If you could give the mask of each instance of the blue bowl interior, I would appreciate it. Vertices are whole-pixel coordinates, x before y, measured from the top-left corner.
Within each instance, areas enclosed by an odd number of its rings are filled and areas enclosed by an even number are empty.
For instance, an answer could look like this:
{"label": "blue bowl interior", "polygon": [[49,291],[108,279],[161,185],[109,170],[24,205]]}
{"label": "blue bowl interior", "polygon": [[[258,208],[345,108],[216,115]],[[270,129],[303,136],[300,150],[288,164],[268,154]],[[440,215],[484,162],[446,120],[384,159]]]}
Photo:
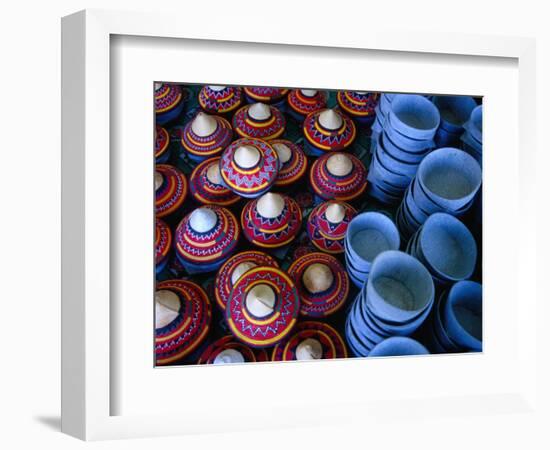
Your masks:
{"label": "blue bowl interior", "polygon": [[471,233],[465,225],[453,216],[443,213],[435,213],[430,216],[424,224],[420,233],[418,244],[423,256],[432,268],[444,279],[457,280],[462,280],[470,277],[474,271],[477,255],[477,249],[475,241]]}
{"label": "blue bowl interior", "polygon": [[399,248],[400,242],[399,234],[397,228],[391,219],[382,213],[376,212],[368,212],[357,215],[349,224],[346,235],[346,240],[352,256],[367,262],[372,262],[378,254],[384,251]]}
{"label": "blue bowl interior", "polygon": [[482,341],[482,289],[480,284],[470,281],[456,283],[451,289],[448,298],[449,305],[458,323],[466,333],[478,341]]}
{"label": "blue bowl interior", "polygon": [[472,97],[466,96],[435,96],[433,102],[437,107],[440,113],[441,121],[441,127],[446,127],[450,131],[455,131],[460,130],[464,123],[470,119],[471,112],[476,106],[476,102]]}
{"label": "blue bowl interior", "polygon": [[474,196],[481,184],[481,169],[477,161],[468,154],[462,150],[450,147],[435,150],[425,157],[420,164],[417,172],[419,181],[430,197],[434,197],[436,203],[447,200],[469,199]]}
{"label": "blue bowl interior", "polygon": [[411,317],[417,314],[399,315],[399,311],[414,313],[425,310],[433,302],[434,294],[434,286],[431,276],[425,267],[415,258],[403,252],[395,251],[387,251],[382,253],[374,260],[367,284],[367,296],[369,302],[375,310],[378,317],[387,317],[392,314],[398,321],[400,317]]}
{"label": "blue bowl interior", "polygon": [[422,96],[413,94],[402,94],[396,96],[391,104],[390,116],[396,129],[407,136],[420,138],[425,137],[432,137],[439,125],[440,121],[440,115],[438,110],[432,102]]}

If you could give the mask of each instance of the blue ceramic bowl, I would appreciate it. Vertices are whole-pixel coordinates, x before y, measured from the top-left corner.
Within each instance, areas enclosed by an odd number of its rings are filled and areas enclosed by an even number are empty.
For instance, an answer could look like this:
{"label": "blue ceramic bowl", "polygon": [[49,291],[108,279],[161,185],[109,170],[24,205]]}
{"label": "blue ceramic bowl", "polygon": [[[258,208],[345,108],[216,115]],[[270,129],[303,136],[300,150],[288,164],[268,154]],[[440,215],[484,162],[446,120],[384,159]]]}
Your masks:
{"label": "blue ceramic bowl", "polygon": [[482,141],[482,104],[472,110],[469,121],[465,124],[465,128],[469,131],[476,140],[481,143]]}
{"label": "blue ceramic bowl", "polygon": [[353,350],[356,356],[362,357],[367,356],[369,352],[376,344],[375,342],[371,342],[370,340],[363,336],[361,338],[357,335],[356,331],[353,326],[349,316],[348,317],[345,327],[345,333],[348,344]]}
{"label": "blue ceramic bowl", "polygon": [[389,153],[385,148],[382,142],[381,137],[383,135],[379,135],[376,150],[377,157],[381,164],[391,171],[395,173],[402,174],[411,179],[415,176],[418,166],[418,162],[407,162],[397,158]]}
{"label": "blue ceramic bowl", "polygon": [[464,350],[450,338],[444,326],[442,317],[444,312],[448,297],[448,292],[443,292],[438,299],[434,308],[433,323],[433,330],[440,345],[446,353],[458,353]]}
{"label": "blue ceramic bowl", "polygon": [[420,152],[422,153],[426,151],[435,147],[435,142],[434,144],[433,138],[427,139],[418,139],[409,137],[402,134],[396,130],[393,126],[392,120],[389,117],[385,122],[384,126],[384,130],[393,143],[401,148],[406,150],[411,153]]}
{"label": "blue ceramic bowl", "polygon": [[420,230],[418,240],[418,246],[424,259],[433,273],[444,281],[457,281],[469,278],[474,271],[477,257],[477,248],[475,240],[469,230],[460,220],[446,213],[435,213],[428,218]]}
{"label": "blue ceramic bowl", "polygon": [[419,183],[429,198],[437,205],[446,210],[459,210],[471,202],[475,196],[481,185],[482,177],[481,169],[477,161],[467,153],[457,148],[447,147],[432,151],[423,159],[418,168],[417,177]]}
{"label": "blue ceramic bowl", "polygon": [[461,281],[454,284],[451,288],[449,292],[443,315],[443,322],[450,338],[458,344],[471,351],[482,352],[482,287],[479,283],[472,281]]}
{"label": "blue ceramic bowl", "polygon": [[395,130],[400,133],[411,138],[421,140],[432,140],[437,129],[440,123],[440,115],[436,106],[430,101],[421,95],[411,94],[399,94],[393,99],[389,115],[390,121]]}
{"label": "blue ceramic bowl", "polygon": [[437,131],[434,138],[435,148],[448,147],[455,147],[460,143],[461,133],[452,133],[447,131],[441,127]]}
{"label": "blue ceramic bowl", "polygon": [[469,96],[434,96],[433,103],[438,108],[441,118],[440,129],[444,129],[445,131],[456,135],[462,133],[463,126],[470,118],[471,112],[476,106],[475,100]]}
{"label": "blue ceramic bowl", "polygon": [[399,160],[403,161],[407,163],[412,163],[419,164],[422,159],[428,154],[431,149],[426,149],[421,151],[415,152],[410,152],[405,149],[400,147],[392,142],[391,139],[386,132],[382,132],[378,138],[382,147],[393,157]]}
{"label": "blue ceramic bowl", "polygon": [[370,324],[367,318],[360,312],[356,303],[350,313],[351,326],[352,326],[356,336],[360,339],[370,344],[367,345],[375,344],[390,336],[390,334]]}
{"label": "blue ceramic bowl", "polygon": [[400,356],[423,355],[429,354],[428,350],[416,340],[406,337],[391,337],[376,345],[367,356],[371,357],[394,356]]}
{"label": "blue ceramic bowl", "polygon": [[377,212],[364,212],[354,217],[350,222],[348,226],[345,238],[345,242],[347,245],[347,253],[350,260],[358,270],[368,272],[374,259],[382,252],[389,250],[395,250],[399,248],[400,244],[400,240],[399,233],[396,226],[392,220],[384,214]]}
{"label": "blue ceramic bowl", "polygon": [[380,319],[389,322],[404,322],[416,319],[421,314],[432,306],[434,299],[434,286],[432,278],[427,269],[415,258],[401,251],[390,250],[381,253],[376,257],[372,265],[367,284],[366,296],[371,312]]}
{"label": "blue ceramic bowl", "polygon": [[[380,161],[377,148],[373,154],[373,155],[369,169],[368,179],[374,182],[379,180],[383,180],[397,187],[400,187],[404,190],[409,185],[413,178],[400,173],[396,173],[388,168]],[[369,172],[373,172],[372,174]]]}

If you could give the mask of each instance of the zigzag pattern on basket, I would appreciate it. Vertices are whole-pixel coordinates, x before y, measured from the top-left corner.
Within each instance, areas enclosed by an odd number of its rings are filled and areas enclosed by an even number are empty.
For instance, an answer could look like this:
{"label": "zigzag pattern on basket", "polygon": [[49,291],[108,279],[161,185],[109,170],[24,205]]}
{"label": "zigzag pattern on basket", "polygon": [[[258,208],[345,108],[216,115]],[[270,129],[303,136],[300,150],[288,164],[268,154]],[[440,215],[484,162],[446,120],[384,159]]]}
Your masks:
{"label": "zigzag pattern on basket", "polygon": [[[232,318],[235,324],[240,324],[239,329],[242,332],[249,332],[250,337],[254,337],[258,334],[265,338],[270,334],[274,336],[279,335],[279,328],[287,326],[288,320],[294,318],[295,308],[295,296],[293,291],[284,289],[285,285],[279,281],[281,281],[279,277],[266,273],[268,274],[257,274],[253,281],[260,280],[268,280],[274,282],[280,289],[283,296],[279,301],[281,307],[276,311],[280,312],[279,317],[272,323],[263,326],[248,324],[245,318],[243,318],[239,306],[241,302],[238,300],[237,295],[232,296],[231,305]],[[243,300],[246,297],[242,295]]]}

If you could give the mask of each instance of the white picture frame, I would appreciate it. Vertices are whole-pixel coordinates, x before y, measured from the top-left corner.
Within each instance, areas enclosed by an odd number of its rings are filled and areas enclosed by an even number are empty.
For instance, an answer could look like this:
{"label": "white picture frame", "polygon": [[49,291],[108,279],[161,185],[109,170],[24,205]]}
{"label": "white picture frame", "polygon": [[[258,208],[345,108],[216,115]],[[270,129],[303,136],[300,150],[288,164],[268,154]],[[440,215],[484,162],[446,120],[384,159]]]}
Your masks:
{"label": "white picture frame", "polygon": [[[534,189],[529,176],[535,169],[535,45],[533,39],[448,34],[387,32],[381,26],[327,35],[309,26],[281,31],[252,21],[250,27],[204,29],[192,20],[185,23],[170,15],[86,10],[62,19],[62,124],[62,431],[85,440],[172,435],[212,431],[253,430],[286,426],[326,425],[350,421],[397,423],[406,415],[425,418],[497,416],[485,424],[496,432],[499,427],[499,414],[509,412],[526,421],[542,415],[543,405],[537,404],[536,284],[527,282],[535,271],[536,251]],[[152,149],[152,97],[148,99],[154,79],[182,82],[276,85],[484,95],[484,147],[484,229],[484,275],[484,354],[405,359],[324,361],[310,364],[263,364],[233,367],[152,368],[152,300],[148,317],[146,298],[152,299],[152,240],[141,239],[153,220],[152,171],[143,151]],[[239,380],[246,375],[250,392],[255,392],[271,379],[297,380],[290,401],[281,395],[260,410],[241,405],[229,407],[223,390],[215,387],[216,378]],[[261,68],[267,60],[291,60],[296,70],[239,70],[227,64],[234,53],[244,53]],[[201,68],[194,71],[168,56],[181,53],[201,60]],[[175,378],[186,379],[195,388],[186,394],[174,393]],[[133,244],[137,253],[144,256],[141,262],[122,264]],[[348,74],[354,65],[370,71],[369,81]],[[508,262],[499,255],[499,239],[514,236],[507,245]],[[341,380],[344,375],[353,381],[337,392],[328,380]],[[119,231],[140,216],[147,219],[135,230]],[[509,214],[507,235],[497,226],[505,211]],[[404,370],[415,387],[395,384]],[[135,314],[127,315],[129,298],[139,298]],[[204,55],[214,55],[223,72],[208,63]],[[342,80],[334,64],[346,67],[346,80]],[[491,148],[498,148],[507,157],[499,162]],[[507,140],[496,132],[499,126],[508,129]],[[308,391],[314,391],[329,386],[321,397]],[[500,276],[507,280],[506,288],[495,282]],[[364,380],[370,380],[361,390],[353,392]],[[139,282],[129,283],[129,270]],[[448,76],[436,78],[428,75],[437,72]],[[242,397],[249,402],[254,396],[249,392]],[[130,163],[128,149],[136,149]],[[183,397],[187,410],[179,410]],[[421,381],[434,373],[440,377]],[[450,76],[455,67],[460,76]]]}

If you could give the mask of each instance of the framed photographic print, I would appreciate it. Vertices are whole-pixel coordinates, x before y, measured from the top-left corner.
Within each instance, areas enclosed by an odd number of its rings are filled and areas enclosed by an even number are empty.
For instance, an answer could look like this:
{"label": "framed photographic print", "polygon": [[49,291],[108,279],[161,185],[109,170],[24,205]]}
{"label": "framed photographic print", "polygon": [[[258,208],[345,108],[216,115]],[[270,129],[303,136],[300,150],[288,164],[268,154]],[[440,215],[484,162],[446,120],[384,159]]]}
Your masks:
{"label": "framed photographic print", "polygon": [[[526,39],[385,32],[379,29],[326,36],[307,27],[281,35],[262,27],[214,32],[189,23],[183,28],[169,15],[87,11],[63,18],[63,431],[83,439],[104,439],[377,420],[398,421],[403,413],[423,417],[492,415],[505,407],[519,415],[532,410],[536,356],[528,350],[535,339],[534,288],[524,283],[535,238],[528,235],[534,216],[525,213],[532,154],[534,43]],[[499,251],[505,241],[507,258]]]}

